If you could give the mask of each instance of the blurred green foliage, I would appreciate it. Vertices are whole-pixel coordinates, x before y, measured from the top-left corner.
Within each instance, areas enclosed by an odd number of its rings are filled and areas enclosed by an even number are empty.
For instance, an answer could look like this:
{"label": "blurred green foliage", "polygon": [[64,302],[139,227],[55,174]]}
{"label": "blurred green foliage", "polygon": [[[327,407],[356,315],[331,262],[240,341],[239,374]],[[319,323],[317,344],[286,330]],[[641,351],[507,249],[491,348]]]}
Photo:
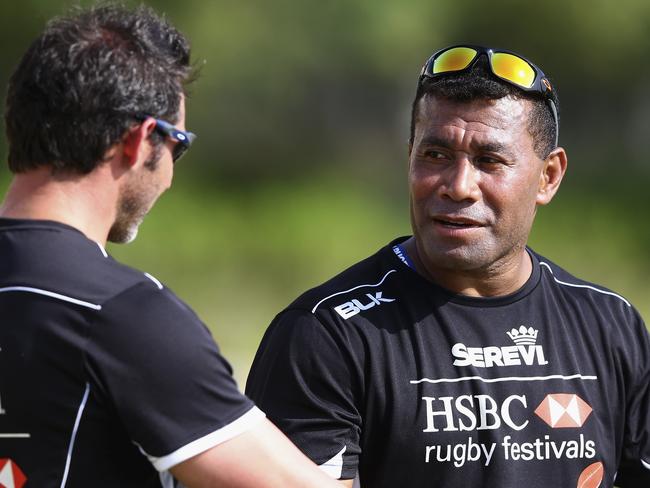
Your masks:
{"label": "blurred green foliage", "polygon": [[[541,209],[530,244],[539,252],[583,278],[595,281],[626,295],[650,318],[650,228],[648,224],[650,163],[650,65],[644,62],[650,49],[650,3],[644,0],[518,2],[511,0],[478,1],[316,0],[187,0],[183,2],[148,1],[190,37],[200,77],[191,90],[187,126],[201,136],[188,156],[177,166],[175,189],[164,196],[143,225],[135,244],[109,249],[118,258],[158,276],[194,307],[207,322],[243,381],[261,334],[273,315],[303,290],[322,281],[409,230],[405,168],[410,104],[420,66],[436,48],[461,41],[509,48],[527,56],[541,66],[559,90],[562,110],[561,142],[569,151],[570,169],[559,195],[550,207]],[[12,68],[49,17],[63,13],[74,3],[64,0],[25,0],[0,4],[0,88],[3,92]],[[7,154],[2,140],[0,154]]]}

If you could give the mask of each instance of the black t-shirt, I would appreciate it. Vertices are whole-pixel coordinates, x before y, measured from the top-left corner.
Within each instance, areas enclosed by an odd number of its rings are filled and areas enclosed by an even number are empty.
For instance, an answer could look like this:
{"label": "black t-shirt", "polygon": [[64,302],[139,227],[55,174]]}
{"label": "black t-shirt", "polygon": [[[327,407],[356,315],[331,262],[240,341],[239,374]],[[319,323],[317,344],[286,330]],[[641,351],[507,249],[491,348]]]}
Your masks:
{"label": "black t-shirt", "polygon": [[238,391],[228,366],[206,328],[192,310],[153,277],[115,262],[100,246],[69,226],[53,222],[0,219],[0,485],[20,487],[26,476],[26,487],[174,487],[174,482],[167,469],[245,431],[257,423],[264,414]]}
{"label": "black t-shirt", "polygon": [[618,470],[617,484],[624,487],[650,487],[650,337],[637,311],[620,295],[577,279],[530,250],[534,271],[524,287],[509,296],[481,299],[453,294],[429,282],[405,264],[398,240],[322,285],[305,293],[277,316],[265,334],[253,364],[246,392],[310,458],[337,478],[350,479],[358,473],[362,485],[374,488],[402,486],[425,487],[526,487],[530,488],[611,486]]}

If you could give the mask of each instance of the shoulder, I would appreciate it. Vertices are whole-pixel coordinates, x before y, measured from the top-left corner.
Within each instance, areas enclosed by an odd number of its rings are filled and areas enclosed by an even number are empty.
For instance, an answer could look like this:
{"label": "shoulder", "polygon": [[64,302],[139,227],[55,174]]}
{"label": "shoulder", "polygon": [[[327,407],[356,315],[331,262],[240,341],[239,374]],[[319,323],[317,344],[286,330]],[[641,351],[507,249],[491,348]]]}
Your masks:
{"label": "shoulder", "polygon": [[614,303],[631,308],[631,303],[623,296],[603,286],[578,278],[552,261],[538,254],[533,252],[534,257],[537,259],[543,276],[546,280],[550,281],[557,287],[577,296],[589,297],[596,300]]}
{"label": "shoulder", "polygon": [[59,298],[61,302],[74,303],[99,310],[105,302],[139,284],[148,284],[152,290],[162,288],[161,283],[150,275],[122,264],[113,259],[100,244],[87,238],[76,229],[56,222],[0,219],[0,253],[11,261],[0,267],[0,288],[13,289]]}
{"label": "shoulder", "polygon": [[390,287],[399,269],[402,265],[396,258],[391,248],[391,243],[365,259],[351,266],[327,281],[305,292],[286,308],[285,312],[294,312],[301,311],[314,315],[322,317],[325,311],[333,309],[340,304],[352,299],[364,297],[367,301],[366,293],[375,297],[386,287]]}
{"label": "shoulder", "polygon": [[[118,293],[113,295],[102,304],[102,310],[95,320],[95,334],[109,334],[118,338],[128,337],[133,342],[140,340],[144,343],[168,344],[170,349],[178,349],[183,345],[190,347],[195,343],[207,340],[212,343],[211,336],[207,328],[193,310],[170,290],[155,280],[146,277]],[[98,329],[103,329],[101,333]]]}
{"label": "shoulder", "polygon": [[397,277],[402,268],[407,269],[394,254],[391,243],[367,258],[353,265],[322,284],[305,292],[275,317],[265,333],[260,349],[272,348],[274,354],[284,350],[284,354],[300,356],[305,351],[317,350],[321,353],[326,350],[349,351],[357,351],[353,355],[358,355],[363,348],[363,344],[369,331],[374,329],[372,321],[386,321],[382,314],[373,314],[377,309],[382,310],[387,303],[393,303],[402,287]]}
{"label": "shoulder", "polygon": [[571,303],[582,313],[588,313],[610,322],[618,324],[622,322],[635,324],[642,323],[639,313],[626,297],[604,286],[581,279],[575,276],[550,260],[538,254],[533,253],[539,264],[543,282],[548,289],[557,296],[561,297],[566,302]]}

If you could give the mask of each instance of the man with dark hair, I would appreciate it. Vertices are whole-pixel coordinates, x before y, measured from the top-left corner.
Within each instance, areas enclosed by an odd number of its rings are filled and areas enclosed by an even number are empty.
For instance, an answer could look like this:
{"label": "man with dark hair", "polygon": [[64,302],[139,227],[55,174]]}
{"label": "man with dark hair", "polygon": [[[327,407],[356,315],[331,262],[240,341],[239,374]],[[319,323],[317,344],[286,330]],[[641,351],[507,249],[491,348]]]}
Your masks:
{"label": "man with dark hair", "polygon": [[182,34],[146,7],[131,10],[107,4],[51,21],[22,59],[10,80],[5,117],[9,148],[9,164],[14,176],[0,212],[0,487],[72,487],[173,487],[178,479],[186,487],[321,487],[337,486],[286,439],[237,388],[230,369],[204,325],[188,307],[152,276],[124,266],[110,258],[104,248],[106,241],[127,242],[135,237],[139,224],[161,193],[171,185],[173,164],[190,146],[195,135],[185,130],[185,86],[191,74],[189,43]]}
{"label": "man with dark hair", "polygon": [[554,89],[539,68],[515,53],[474,46],[453,46],[435,53],[423,67],[413,107],[408,170],[413,237],[402,237],[322,285],[305,293],[277,316],[265,334],[253,364],[246,391],[303,452],[349,487],[357,477],[361,485],[374,488],[402,486],[471,487],[594,487],[603,486],[650,487],[650,337],[640,316],[626,299],[602,287],[579,280],[526,246],[537,208],[552,201],[568,165],[564,149],[558,146],[558,100]]}

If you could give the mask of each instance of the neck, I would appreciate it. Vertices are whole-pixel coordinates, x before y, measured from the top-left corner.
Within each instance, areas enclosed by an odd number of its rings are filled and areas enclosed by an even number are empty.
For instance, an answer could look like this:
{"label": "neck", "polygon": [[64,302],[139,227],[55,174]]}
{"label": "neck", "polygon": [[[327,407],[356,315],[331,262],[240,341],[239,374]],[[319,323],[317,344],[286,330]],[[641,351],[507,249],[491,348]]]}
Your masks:
{"label": "neck", "polygon": [[10,218],[49,220],[60,222],[71,226],[79,230],[89,238],[103,245],[106,244],[107,236],[115,217],[117,196],[116,188],[100,183],[107,178],[108,165],[101,165],[89,174],[85,175],[70,174],[64,175],[53,175],[50,167],[43,167],[15,175],[0,209],[0,216]]}
{"label": "neck", "polygon": [[512,253],[487,267],[467,270],[463,269],[446,268],[438,266],[434,263],[428,263],[421,257],[425,253],[419,253],[416,239],[412,236],[403,245],[412,260],[417,272],[428,280],[455,293],[468,296],[481,297],[494,297],[507,295],[516,291],[524,285],[532,273],[532,261],[524,246],[514,249]]}

